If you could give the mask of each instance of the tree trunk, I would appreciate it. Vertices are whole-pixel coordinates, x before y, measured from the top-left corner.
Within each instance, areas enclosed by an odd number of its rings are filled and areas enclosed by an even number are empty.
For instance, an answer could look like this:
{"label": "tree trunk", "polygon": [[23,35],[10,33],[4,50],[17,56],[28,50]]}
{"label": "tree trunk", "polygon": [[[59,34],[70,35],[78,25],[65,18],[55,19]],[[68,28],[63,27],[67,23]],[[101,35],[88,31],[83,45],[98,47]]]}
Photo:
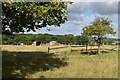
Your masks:
{"label": "tree trunk", "polygon": [[100,55],[101,54],[100,49],[100,45],[98,45],[98,55]]}

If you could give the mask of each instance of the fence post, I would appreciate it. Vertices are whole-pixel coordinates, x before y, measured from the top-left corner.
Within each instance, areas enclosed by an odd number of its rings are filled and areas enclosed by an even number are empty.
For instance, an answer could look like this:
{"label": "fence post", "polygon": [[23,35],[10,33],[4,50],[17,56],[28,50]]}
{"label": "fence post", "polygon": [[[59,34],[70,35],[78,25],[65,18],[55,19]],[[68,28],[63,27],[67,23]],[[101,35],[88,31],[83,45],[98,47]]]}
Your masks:
{"label": "fence post", "polygon": [[49,53],[49,46],[48,48],[48,55]]}
{"label": "fence post", "polygon": [[67,50],[68,48],[67,53],[70,53],[71,52],[70,45],[67,45]]}
{"label": "fence post", "polygon": [[70,44],[69,47],[68,45],[69,51],[67,52],[71,53],[72,52],[72,48]]}
{"label": "fence post", "polygon": [[86,53],[87,51],[87,43],[86,45]]}
{"label": "fence post", "polygon": [[79,47],[78,45],[78,54],[80,52]]}
{"label": "fence post", "polygon": [[72,52],[72,49],[70,44],[69,49],[70,47],[70,52]]}

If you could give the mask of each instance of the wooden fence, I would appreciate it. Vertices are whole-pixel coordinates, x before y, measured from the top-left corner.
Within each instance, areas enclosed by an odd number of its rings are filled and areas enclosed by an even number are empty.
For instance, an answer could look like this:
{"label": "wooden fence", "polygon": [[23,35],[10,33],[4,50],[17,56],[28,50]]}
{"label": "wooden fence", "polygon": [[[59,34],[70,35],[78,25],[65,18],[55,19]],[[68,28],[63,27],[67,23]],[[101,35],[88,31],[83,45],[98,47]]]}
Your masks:
{"label": "wooden fence", "polygon": [[[84,48],[85,51],[90,50],[89,51],[93,50],[97,50],[97,47],[95,48],[90,48],[91,47],[93,47],[97,45],[88,45],[90,46],[84,45],[67,45],[67,46],[53,47],[48,47],[48,53],[50,53],[50,50],[53,50],[66,48],[66,50],[62,51],[60,50],[57,52],[54,53],[59,53],[66,52],[64,53],[68,52],[69,53],[75,50],[74,48],[76,48],[78,52],[82,51]],[[107,50],[112,51],[118,50],[117,49],[117,47],[114,47],[110,49],[105,48],[100,50],[107,51],[105,50],[109,51]],[[88,50],[88,46],[89,48]],[[80,47],[80,48],[79,49],[79,47]],[[83,48],[82,49],[82,47],[83,47]]]}
{"label": "wooden fence", "polygon": [[[87,50],[87,46],[83,45],[70,45],[66,46],[62,46],[58,47],[51,48],[53,47],[48,47],[48,53],[50,53],[50,50],[54,50],[59,49],[67,48],[67,50],[56,52],[57,53],[64,52],[68,52],[68,53],[72,51],[72,48],[81,47],[86,47],[86,51]],[[77,50],[80,51],[80,49]]]}
{"label": "wooden fence", "polygon": [[[62,49],[63,48],[68,48],[68,46],[59,46],[61,47],[56,47],[52,48],[48,47],[48,53],[50,53],[50,50]],[[63,52],[65,52],[69,51],[67,50],[65,51]]]}

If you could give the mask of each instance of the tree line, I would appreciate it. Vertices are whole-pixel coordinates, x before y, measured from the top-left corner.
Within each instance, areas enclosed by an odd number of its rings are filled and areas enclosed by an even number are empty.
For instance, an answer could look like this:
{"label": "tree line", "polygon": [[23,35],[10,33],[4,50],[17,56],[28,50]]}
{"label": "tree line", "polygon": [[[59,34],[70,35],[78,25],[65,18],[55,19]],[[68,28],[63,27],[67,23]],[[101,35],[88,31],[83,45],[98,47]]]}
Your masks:
{"label": "tree line", "polygon": [[[30,45],[35,41],[42,43],[40,44],[45,44],[50,42],[51,41],[56,41],[60,43],[60,44],[69,45],[67,44],[76,45],[89,45],[87,44],[92,45],[92,42],[94,42],[92,38],[91,39],[86,36],[83,35],[79,36],[75,36],[72,34],[60,35],[46,34],[17,34],[15,35],[11,35],[13,36],[8,35],[10,36],[6,35],[3,35],[2,38],[2,44],[5,45],[12,45],[10,44],[16,45],[22,43],[24,43],[26,45]],[[104,40],[103,43],[107,45],[109,45],[115,41],[116,41],[116,39],[108,38]]]}

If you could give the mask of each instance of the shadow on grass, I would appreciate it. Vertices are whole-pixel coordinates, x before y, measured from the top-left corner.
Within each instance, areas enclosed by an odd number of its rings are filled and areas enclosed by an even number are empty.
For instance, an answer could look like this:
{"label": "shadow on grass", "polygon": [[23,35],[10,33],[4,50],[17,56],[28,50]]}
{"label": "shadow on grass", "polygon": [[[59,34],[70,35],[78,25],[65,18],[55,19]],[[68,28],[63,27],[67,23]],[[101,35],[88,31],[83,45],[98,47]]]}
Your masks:
{"label": "shadow on grass", "polygon": [[81,52],[81,54],[86,54],[91,55],[95,55],[99,52],[97,51],[83,51],[85,52]]}
{"label": "shadow on grass", "polygon": [[[98,53],[98,51],[96,50],[94,51],[85,51],[81,52],[81,54],[85,54],[92,55],[97,55]],[[101,51],[101,53],[109,53],[109,51]]]}
{"label": "shadow on grass", "polygon": [[48,54],[44,52],[14,52],[2,51],[2,68],[3,66],[2,71],[3,72],[2,75],[3,80],[5,78],[24,78],[27,74],[31,74],[39,71],[54,70],[52,69],[57,68],[63,67],[67,65],[66,59],[64,58],[60,58],[57,56],[53,54]]}

